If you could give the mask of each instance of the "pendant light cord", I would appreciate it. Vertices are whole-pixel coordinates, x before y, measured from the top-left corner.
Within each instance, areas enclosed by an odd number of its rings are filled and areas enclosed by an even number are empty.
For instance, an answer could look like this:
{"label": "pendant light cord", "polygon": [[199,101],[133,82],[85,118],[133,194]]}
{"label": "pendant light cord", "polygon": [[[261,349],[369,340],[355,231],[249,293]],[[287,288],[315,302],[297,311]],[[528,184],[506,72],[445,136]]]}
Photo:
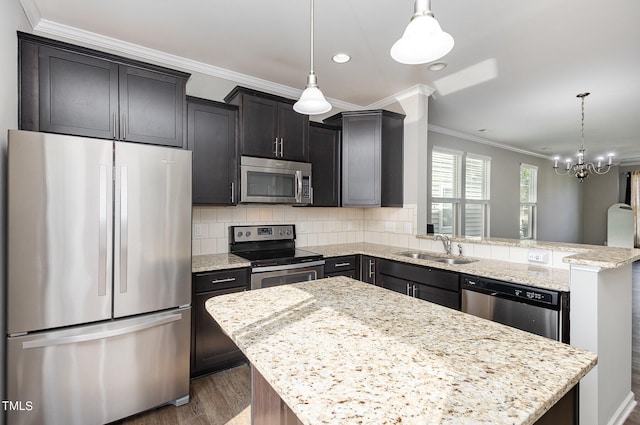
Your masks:
{"label": "pendant light cord", "polygon": [[310,50],[311,54],[310,63],[310,73],[314,75],[314,0],[311,0],[311,22],[310,27],[311,31],[310,38]]}
{"label": "pendant light cord", "polygon": [[584,97],[582,97],[581,110],[581,148],[584,149],[584,101],[585,103]]}

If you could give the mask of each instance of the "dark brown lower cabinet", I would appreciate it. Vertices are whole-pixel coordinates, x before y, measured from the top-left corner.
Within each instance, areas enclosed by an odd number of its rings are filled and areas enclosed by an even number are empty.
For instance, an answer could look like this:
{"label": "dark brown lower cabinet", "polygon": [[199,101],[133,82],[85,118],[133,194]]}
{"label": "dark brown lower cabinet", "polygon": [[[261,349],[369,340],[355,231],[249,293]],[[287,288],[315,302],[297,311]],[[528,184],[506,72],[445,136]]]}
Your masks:
{"label": "dark brown lower cabinet", "polygon": [[325,259],[324,274],[325,277],[343,276],[349,277],[354,279],[358,279],[357,264],[357,259],[356,255],[349,255],[347,256],[343,256],[327,258]]}
{"label": "dark brown lower cabinet", "polygon": [[460,310],[460,286],[458,273],[428,267],[416,266],[389,260],[377,259],[376,285],[417,298],[455,309]]}
{"label": "dark brown lower cabinet", "polygon": [[249,287],[250,273],[250,268],[241,268],[243,269],[228,270],[193,274],[193,303],[191,355],[191,378],[224,369],[241,363],[247,360],[233,341],[225,334],[217,323],[209,314],[205,306],[207,300],[213,297],[230,293],[246,291]]}

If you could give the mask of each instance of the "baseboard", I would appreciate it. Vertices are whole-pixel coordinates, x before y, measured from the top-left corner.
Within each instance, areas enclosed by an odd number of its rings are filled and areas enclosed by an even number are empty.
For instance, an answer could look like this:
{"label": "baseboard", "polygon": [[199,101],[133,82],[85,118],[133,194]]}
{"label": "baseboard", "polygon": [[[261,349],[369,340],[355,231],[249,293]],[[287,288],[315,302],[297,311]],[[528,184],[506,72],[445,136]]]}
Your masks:
{"label": "baseboard", "polygon": [[616,411],[610,420],[609,419],[608,425],[623,425],[625,421],[634,409],[637,403],[634,396],[634,392],[630,392],[623,402]]}

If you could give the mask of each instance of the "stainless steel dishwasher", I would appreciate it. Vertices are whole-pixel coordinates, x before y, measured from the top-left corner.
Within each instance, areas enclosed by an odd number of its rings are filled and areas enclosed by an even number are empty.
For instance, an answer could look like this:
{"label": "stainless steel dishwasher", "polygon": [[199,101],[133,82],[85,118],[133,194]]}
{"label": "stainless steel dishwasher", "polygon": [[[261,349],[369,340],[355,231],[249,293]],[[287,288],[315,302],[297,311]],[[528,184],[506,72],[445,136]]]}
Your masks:
{"label": "stainless steel dishwasher", "polygon": [[556,340],[569,343],[568,315],[568,293],[547,289],[538,288],[476,276],[462,275],[462,311],[483,318]]}

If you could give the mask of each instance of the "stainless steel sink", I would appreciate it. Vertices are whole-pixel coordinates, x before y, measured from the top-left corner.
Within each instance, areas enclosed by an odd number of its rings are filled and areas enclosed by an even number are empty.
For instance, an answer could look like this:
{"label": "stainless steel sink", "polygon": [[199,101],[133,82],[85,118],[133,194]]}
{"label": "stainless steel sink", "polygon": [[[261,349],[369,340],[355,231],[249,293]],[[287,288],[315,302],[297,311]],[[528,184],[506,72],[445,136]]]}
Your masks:
{"label": "stainless steel sink", "polygon": [[420,259],[435,261],[445,259],[445,257],[440,256],[423,252],[418,252],[410,251],[408,252],[400,252],[395,254],[397,255],[404,256],[409,258]]}
{"label": "stainless steel sink", "polygon": [[408,251],[406,252],[400,252],[395,254],[402,256],[415,259],[420,259],[438,262],[454,265],[461,264],[466,264],[479,261],[475,259],[456,257],[445,257],[440,255],[417,251]]}
{"label": "stainless steel sink", "polygon": [[435,261],[453,265],[460,264],[466,264],[474,262],[478,261],[477,260],[468,258],[442,258],[438,259],[433,261]]}

